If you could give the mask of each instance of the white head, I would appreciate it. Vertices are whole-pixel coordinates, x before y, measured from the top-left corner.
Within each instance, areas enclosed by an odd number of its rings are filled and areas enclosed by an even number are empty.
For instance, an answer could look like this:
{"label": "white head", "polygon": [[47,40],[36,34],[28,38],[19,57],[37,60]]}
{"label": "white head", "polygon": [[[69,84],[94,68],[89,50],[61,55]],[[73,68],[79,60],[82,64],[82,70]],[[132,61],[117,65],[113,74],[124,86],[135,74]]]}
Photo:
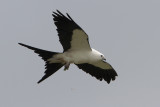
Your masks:
{"label": "white head", "polygon": [[95,57],[96,57],[101,60],[105,61],[106,59],[103,54],[96,50],[92,48],[92,50],[95,55]]}
{"label": "white head", "polygon": [[106,61],[106,59],[102,53],[101,58],[103,61]]}

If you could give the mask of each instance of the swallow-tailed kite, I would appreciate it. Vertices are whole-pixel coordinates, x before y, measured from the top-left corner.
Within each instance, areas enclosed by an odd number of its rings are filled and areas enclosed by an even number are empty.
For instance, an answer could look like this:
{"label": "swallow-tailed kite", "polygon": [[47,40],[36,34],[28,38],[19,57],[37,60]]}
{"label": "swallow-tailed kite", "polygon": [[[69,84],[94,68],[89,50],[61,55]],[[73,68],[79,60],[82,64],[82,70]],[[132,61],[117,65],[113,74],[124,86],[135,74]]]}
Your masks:
{"label": "swallow-tailed kite", "polygon": [[72,63],[78,66],[79,69],[81,69],[87,73],[88,73],[94,77],[101,81],[102,80],[104,79],[107,83],[110,83],[111,79],[112,81],[116,79],[117,74],[116,72],[110,64],[105,61],[106,60],[103,54],[92,48],[91,48],[88,40],[88,36],[80,26],[75,23],[73,19],[68,15],[70,14],[65,14],[68,16],[63,15],[60,11],[57,10],[57,12],[53,12],[53,14],[52,14],[55,25],[56,25],[60,43],[62,44],[64,51],[63,49],[63,53],[56,52],[52,52],[36,48],[20,43],[19,44],[32,50],[40,56],[45,62],[46,69],[45,74],[38,82],[39,83],[41,82],[50,76],[62,67],[64,66],[64,70],[68,70],[69,67]]}

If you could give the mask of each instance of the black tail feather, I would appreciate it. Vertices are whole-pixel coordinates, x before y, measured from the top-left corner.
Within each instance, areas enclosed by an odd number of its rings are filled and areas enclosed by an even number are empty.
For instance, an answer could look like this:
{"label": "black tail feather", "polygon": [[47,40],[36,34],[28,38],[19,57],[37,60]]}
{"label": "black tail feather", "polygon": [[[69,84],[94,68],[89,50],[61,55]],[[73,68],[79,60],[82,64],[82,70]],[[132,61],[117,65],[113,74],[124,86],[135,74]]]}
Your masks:
{"label": "black tail feather", "polygon": [[58,70],[63,66],[61,63],[56,63],[48,64],[48,61],[45,66],[46,66],[45,70],[46,68],[45,75],[36,83],[40,83],[41,82],[50,76]]}
{"label": "black tail feather", "polygon": [[47,60],[57,54],[60,54],[57,52],[52,52],[40,49],[30,46],[20,43],[17,43],[20,45],[28,48],[32,50],[36,53],[44,60],[46,64],[44,65],[46,66],[45,69],[46,69],[45,74],[42,78],[43,79],[41,79],[36,83],[40,83],[41,82],[50,76],[58,70],[63,66],[61,63],[49,63]]}
{"label": "black tail feather", "polygon": [[36,53],[41,57],[42,57],[43,60],[46,61],[54,55],[59,53],[57,52],[52,52],[40,49],[27,45],[26,45],[22,43],[17,43],[20,45],[28,48],[32,50]]}

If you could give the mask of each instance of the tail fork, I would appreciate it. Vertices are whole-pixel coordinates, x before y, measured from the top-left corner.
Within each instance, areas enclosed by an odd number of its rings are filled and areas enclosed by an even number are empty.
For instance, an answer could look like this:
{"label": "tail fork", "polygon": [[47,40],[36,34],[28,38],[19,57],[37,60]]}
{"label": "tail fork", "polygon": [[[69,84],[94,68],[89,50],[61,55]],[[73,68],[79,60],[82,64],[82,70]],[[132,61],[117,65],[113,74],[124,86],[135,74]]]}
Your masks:
{"label": "tail fork", "polygon": [[41,82],[50,76],[58,70],[64,65],[60,63],[49,63],[47,60],[53,57],[55,55],[60,53],[56,52],[52,52],[40,49],[30,46],[20,43],[17,43],[22,46],[23,46],[32,50],[36,53],[44,60],[46,64],[45,65],[45,70],[46,68],[45,75],[36,83],[40,83]]}

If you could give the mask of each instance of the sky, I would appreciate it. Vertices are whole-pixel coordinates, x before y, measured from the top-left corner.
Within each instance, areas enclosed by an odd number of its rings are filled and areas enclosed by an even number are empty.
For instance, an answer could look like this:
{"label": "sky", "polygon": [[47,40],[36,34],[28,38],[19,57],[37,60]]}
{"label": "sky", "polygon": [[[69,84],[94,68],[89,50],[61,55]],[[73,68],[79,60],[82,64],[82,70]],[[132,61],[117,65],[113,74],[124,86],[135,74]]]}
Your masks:
{"label": "sky", "polygon": [[[159,68],[160,64],[160,11],[159,0],[89,0],[21,0],[0,0],[0,66],[1,64],[0,71],[0,107],[159,107],[160,105],[159,101],[160,97],[160,77],[159,79],[160,72]],[[39,48],[56,52],[62,52],[63,50],[56,32],[56,27],[53,22],[51,13],[57,9],[64,13],[69,13],[76,23],[82,27],[89,36],[89,41],[92,48],[94,48],[104,54],[107,60],[114,68],[117,72],[118,76],[115,81],[112,81],[109,85],[104,81],[100,81],[79,69],[75,65],[71,65],[68,71],[63,71],[63,68],[58,71],[53,75],[38,85],[37,82],[44,74],[45,69],[43,60],[36,54],[32,51],[28,49],[18,45],[19,42]]]}

